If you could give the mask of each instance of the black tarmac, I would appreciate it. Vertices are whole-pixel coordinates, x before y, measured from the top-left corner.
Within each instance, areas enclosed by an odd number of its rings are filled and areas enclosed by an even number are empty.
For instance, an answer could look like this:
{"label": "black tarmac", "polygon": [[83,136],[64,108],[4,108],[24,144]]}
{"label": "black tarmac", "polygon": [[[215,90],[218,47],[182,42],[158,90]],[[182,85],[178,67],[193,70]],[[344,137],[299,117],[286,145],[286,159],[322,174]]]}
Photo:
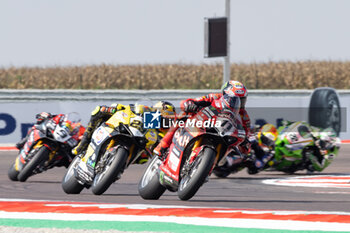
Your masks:
{"label": "black tarmac", "polygon": [[[205,183],[193,198],[188,201],[183,201],[179,200],[176,193],[166,191],[162,197],[158,200],[151,201],[142,199],[138,194],[137,187],[139,180],[142,175],[146,165],[131,165],[124,173],[121,179],[112,185],[106,193],[100,196],[96,196],[88,189],[83,190],[81,194],[77,195],[68,195],[64,193],[61,187],[61,181],[65,172],[65,168],[55,168],[40,174],[30,177],[25,183],[10,181],[7,176],[7,170],[14,161],[17,154],[17,151],[0,151],[0,198],[47,200],[57,200],[87,202],[128,204],[142,204],[165,205],[188,206],[215,207],[225,207],[241,209],[290,210],[321,211],[350,211],[350,188],[326,188],[294,187],[267,185],[262,183],[263,180],[268,179],[285,178],[295,176],[305,176],[307,172],[299,172],[293,175],[288,175],[278,172],[262,172],[256,175],[248,175],[246,171],[242,171],[236,174],[232,174],[227,178],[223,179],[211,176],[209,182]],[[314,173],[314,175],[350,175],[350,145],[344,144],[342,147],[338,156],[332,164],[321,173]]]}

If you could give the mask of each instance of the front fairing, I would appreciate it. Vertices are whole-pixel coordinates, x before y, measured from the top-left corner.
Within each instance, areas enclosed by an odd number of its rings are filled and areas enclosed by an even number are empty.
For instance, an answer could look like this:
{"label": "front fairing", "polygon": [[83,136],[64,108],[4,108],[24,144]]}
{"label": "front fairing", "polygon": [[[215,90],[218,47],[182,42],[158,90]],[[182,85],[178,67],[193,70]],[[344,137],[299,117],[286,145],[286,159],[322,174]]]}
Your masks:
{"label": "front fairing", "polygon": [[160,168],[166,175],[170,176],[173,180],[178,181],[179,181],[179,174],[181,163],[181,161],[185,148],[190,141],[194,138],[206,132],[198,130],[191,133],[187,130],[184,128],[179,128],[175,133],[173,139],[171,146],[170,146],[168,155],[166,159],[162,165],[161,164]]}
{"label": "front fairing", "polygon": [[[173,187],[177,185],[179,181],[180,171],[185,161],[193,155],[193,147],[196,141],[202,140],[203,145],[210,145],[215,144],[214,147],[220,145],[225,147],[219,152],[225,151],[227,146],[224,141],[224,137],[228,136],[237,138],[236,143],[243,141],[245,136],[244,131],[238,133],[236,126],[232,124],[232,130],[225,130],[224,122],[221,124],[216,124],[218,119],[225,120],[225,116],[218,117],[220,113],[215,108],[211,109],[207,107],[192,118],[188,119],[184,126],[177,129],[174,135],[172,142],[170,146],[168,155],[163,163],[160,167],[162,177],[166,177],[171,178],[171,183],[169,179],[163,179],[163,182],[166,182]],[[209,127],[198,127],[195,121],[208,121]],[[218,153],[217,163],[220,160],[224,153]],[[191,122],[188,125],[187,122]],[[226,118],[228,120],[233,121]]]}
{"label": "front fairing", "polygon": [[[46,128],[44,124],[40,124],[42,125],[37,125],[33,126],[28,136],[28,138],[23,147],[19,152],[19,153],[15,161],[15,167],[17,171],[20,171],[24,166],[32,157],[40,147],[45,146],[56,149],[56,147],[54,147],[54,143],[49,143],[54,140],[46,135]],[[52,150],[50,154],[49,161],[53,159],[56,151]]]}
{"label": "front fairing", "polygon": [[114,146],[120,145],[124,146],[129,152],[127,163],[127,166],[134,161],[147,146],[152,146],[157,140],[157,136],[154,130],[144,130],[142,126],[143,124],[142,117],[135,114],[128,105],[124,110],[121,110],[112,115],[113,116],[95,130],[92,136],[90,144],[89,144],[86,152],[82,158],[82,163],[85,163],[91,175],[94,176],[96,167],[100,157],[108,150],[113,150]]}
{"label": "front fairing", "polygon": [[20,152],[20,156],[25,160],[27,157],[29,153],[32,149],[38,142],[40,140],[44,138],[47,138],[46,133],[42,132],[44,131],[39,130],[35,127],[33,127],[31,132],[30,133],[26,142]]}
{"label": "front fairing", "polygon": [[128,138],[132,138],[126,133],[120,132],[119,128],[111,128],[109,124],[108,126],[105,122],[102,125],[95,130],[92,136],[90,144],[89,144],[86,152],[82,158],[82,162],[86,163],[91,170],[92,173],[95,167],[97,159],[100,154],[100,150],[101,151],[106,148],[106,144],[114,137],[119,136],[123,136]]}
{"label": "front fairing", "polygon": [[303,152],[305,148],[309,148],[314,146],[314,140],[311,134],[301,135],[298,130],[298,127],[306,125],[302,122],[296,122],[286,126],[278,128],[279,133],[278,137],[275,143],[275,147],[274,166],[277,170],[285,171],[292,167],[300,166],[303,164],[304,160],[303,156]]}
{"label": "front fairing", "polygon": [[69,134],[71,134],[70,130],[66,127],[60,126],[62,125],[57,125],[54,130],[52,134],[54,139],[58,141],[58,142],[65,143],[70,143],[72,147],[76,145],[76,140],[75,142],[71,142],[72,136]]}

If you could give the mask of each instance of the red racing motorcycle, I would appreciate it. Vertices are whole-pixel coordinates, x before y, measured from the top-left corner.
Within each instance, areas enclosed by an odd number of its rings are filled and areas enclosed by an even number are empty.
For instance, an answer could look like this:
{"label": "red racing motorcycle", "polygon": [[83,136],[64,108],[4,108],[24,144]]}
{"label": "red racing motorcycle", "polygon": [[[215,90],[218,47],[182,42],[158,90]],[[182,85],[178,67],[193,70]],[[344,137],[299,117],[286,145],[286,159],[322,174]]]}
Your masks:
{"label": "red racing motorcycle", "polygon": [[178,127],[174,135],[172,143],[167,151],[161,157],[154,156],[144,173],[139,183],[138,188],[140,196],[144,199],[159,199],[166,189],[170,191],[178,193],[178,197],[182,200],[188,200],[194,196],[199,189],[208,179],[214,167],[223,159],[225,159],[225,153],[228,146],[233,146],[238,145],[245,139],[245,132],[240,121],[240,117],[235,117],[234,113],[228,110],[219,110],[211,106],[204,108],[195,115],[183,118],[175,123]]}
{"label": "red racing motorcycle", "polygon": [[19,181],[24,182],[32,175],[40,173],[56,166],[63,166],[68,167],[73,157],[71,153],[72,148],[77,145],[80,137],[84,131],[85,128],[80,124],[80,116],[76,113],[70,113],[66,115],[61,114],[56,116],[51,119],[47,119],[40,124],[35,124],[30,131],[26,138],[25,144],[21,149],[14,163],[10,167],[8,171],[8,177],[13,181]]}

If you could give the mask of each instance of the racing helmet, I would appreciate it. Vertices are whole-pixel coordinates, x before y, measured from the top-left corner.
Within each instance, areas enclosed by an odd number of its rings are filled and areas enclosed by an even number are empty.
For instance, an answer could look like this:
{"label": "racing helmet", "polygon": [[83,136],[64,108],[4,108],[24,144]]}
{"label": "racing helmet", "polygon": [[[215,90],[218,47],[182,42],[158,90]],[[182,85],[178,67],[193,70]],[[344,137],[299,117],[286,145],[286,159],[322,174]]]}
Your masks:
{"label": "racing helmet", "polygon": [[160,112],[161,114],[161,118],[162,122],[165,121],[166,125],[171,126],[170,121],[174,121],[176,118],[176,113],[175,106],[171,103],[167,101],[160,101],[153,105],[153,109]]}
{"label": "racing helmet", "polygon": [[308,138],[312,137],[312,135],[311,131],[309,127],[303,124],[302,124],[298,126],[297,130],[300,136],[304,138]]}
{"label": "racing helmet", "polygon": [[246,87],[241,83],[242,82],[232,80],[223,84],[223,85],[221,88],[222,94],[229,94],[234,95],[239,97],[241,102],[241,108],[245,108],[245,106],[248,94]]}
{"label": "racing helmet", "polygon": [[173,124],[170,123],[176,120],[176,115],[175,106],[171,103],[167,101],[160,101],[153,105],[153,110],[161,112],[160,113],[160,117],[162,124],[161,128],[159,130],[164,133],[166,133],[167,129]]}
{"label": "racing helmet", "polygon": [[221,101],[222,107],[231,110],[234,114],[238,114],[240,109],[241,102],[239,97],[235,95],[225,93],[221,98]]}
{"label": "racing helmet", "polygon": [[52,117],[51,113],[46,112],[42,112],[36,115],[37,123],[40,123],[44,121],[45,119],[50,118]]}
{"label": "racing helmet", "polygon": [[149,106],[138,104],[137,103],[134,107],[135,109],[135,113],[138,114],[143,114],[145,112],[151,112],[151,108]]}
{"label": "racing helmet", "polygon": [[270,147],[274,145],[274,143],[277,139],[278,133],[276,127],[272,124],[264,124],[258,133],[257,138],[258,138],[258,142],[260,146],[266,146]]}

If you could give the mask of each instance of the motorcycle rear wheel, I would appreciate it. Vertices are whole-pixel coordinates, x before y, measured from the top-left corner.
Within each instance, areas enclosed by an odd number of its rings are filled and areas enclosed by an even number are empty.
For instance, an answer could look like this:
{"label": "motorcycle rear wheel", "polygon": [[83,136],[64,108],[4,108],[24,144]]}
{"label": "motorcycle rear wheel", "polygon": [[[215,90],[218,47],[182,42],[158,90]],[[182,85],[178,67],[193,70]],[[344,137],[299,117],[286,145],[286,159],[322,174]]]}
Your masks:
{"label": "motorcycle rear wheel", "polygon": [[203,184],[208,176],[211,169],[215,160],[216,152],[212,148],[206,147],[201,155],[198,156],[193,162],[193,166],[190,170],[185,176],[181,178],[178,190],[178,197],[182,200],[188,200],[194,196],[199,189]]}
{"label": "motorcycle rear wheel", "polygon": [[16,170],[15,167],[15,163],[13,163],[9,169],[8,172],[8,176],[10,180],[14,181],[18,181],[18,177],[17,177],[19,173],[20,172]]}
{"label": "motorcycle rear wheel", "polygon": [[33,176],[33,171],[42,163],[49,159],[50,150],[47,147],[43,146],[38,150],[38,151],[24,166],[24,167],[19,173],[17,177],[20,182],[25,182],[32,174]]}
{"label": "motorcycle rear wheel", "polygon": [[84,189],[84,185],[80,184],[77,180],[74,174],[74,172],[76,164],[80,162],[80,158],[79,157],[75,157],[69,166],[66,173],[63,178],[62,181],[62,188],[66,194],[80,194],[80,192]]}
{"label": "motorcycle rear wheel", "polygon": [[104,168],[104,170],[100,173],[96,174],[93,183],[91,187],[93,194],[98,195],[100,195],[104,193],[117,178],[120,172],[121,173],[122,172],[125,166],[127,159],[128,155],[128,151],[125,149],[121,147],[119,147],[116,152],[112,155],[111,156]]}
{"label": "motorcycle rear wheel", "polygon": [[158,169],[161,163],[161,160],[157,157],[159,156],[155,156],[151,161],[148,166],[143,175],[138,185],[138,191],[140,195],[143,199],[150,200],[157,200],[162,196],[166,189],[165,187],[160,184],[159,179],[159,171]]}

